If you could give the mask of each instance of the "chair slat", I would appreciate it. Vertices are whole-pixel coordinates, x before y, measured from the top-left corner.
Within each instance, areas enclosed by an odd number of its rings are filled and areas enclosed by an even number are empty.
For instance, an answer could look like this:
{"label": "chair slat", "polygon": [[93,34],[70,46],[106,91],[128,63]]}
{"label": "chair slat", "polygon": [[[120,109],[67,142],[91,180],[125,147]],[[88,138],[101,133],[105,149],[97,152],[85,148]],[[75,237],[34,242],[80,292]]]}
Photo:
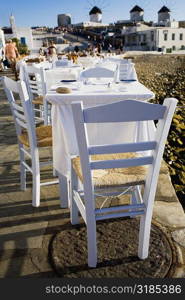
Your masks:
{"label": "chair slat", "polygon": [[142,215],[146,212],[143,210],[139,211],[134,211],[128,212],[130,211],[126,212],[123,212],[115,214],[108,214],[101,216],[97,216],[95,217],[96,221],[101,220],[109,219],[114,218],[119,218],[128,216],[132,217],[140,215]]}
{"label": "chair slat", "polygon": [[121,159],[113,160],[103,160],[90,162],[90,167],[92,170],[95,169],[104,169],[121,168],[133,167],[135,166],[148,165],[153,163],[153,157],[151,156],[145,156],[147,157],[134,158],[130,159],[126,159],[120,160]]}
{"label": "chair slat", "polygon": [[26,122],[25,116],[24,115],[19,113],[18,111],[14,110],[14,113],[17,118]]}
{"label": "chair slat", "polygon": [[86,224],[86,220],[85,207],[82,201],[80,196],[77,191],[74,190],[73,192],[74,196],[74,199],[76,203],[83,218]]}
{"label": "chair slat", "polygon": [[153,150],[155,149],[157,144],[156,141],[151,141],[149,142],[132,143],[124,144],[105,145],[100,145],[94,146],[94,145],[88,148],[89,152],[90,155],[97,154],[103,154],[120,153],[133,152],[142,151]]}
{"label": "chair slat", "polygon": [[16,122],[22,127],[26,129],[28,129],[28,125],[27,127],[26,123],[22,122],[19,118],[16,118]]}
{"label": "chair slat", "polygon": [[19,105],[12,101],[12,103],[11,103],[13,107],[14,108],[19,111],[24,112],[24,111],[23,107]]}
{"label": "chair slat", "polygon": [[145,103],[141,101],[131,100],[133,101],[127,100],[121,101],[116,103],[88,108],[83,110],[84,118],[84,123],[96,123],[127,122],[138,121],[157,120],[162,119],[165,113],[166,107],[156,104]]}
{"label": "chair slat", "polygon": [[128,205],[112,207],[104,208],[100,209],[96,209],[95,212],[97,214],[101,214],[106,213],[119,211],[133,209],[131,210],[136,210],[136,211],[140,209],[145,209],[145,205],[143,204],[138,204],[136,205]]}
{"label": "chair slat", "polygon": [[19,93],[18,86],[17,88],[17,83],[15,82],[11,79],[7,77],[4,77],[4,83],[7,89],[11,90],[13,93]]}

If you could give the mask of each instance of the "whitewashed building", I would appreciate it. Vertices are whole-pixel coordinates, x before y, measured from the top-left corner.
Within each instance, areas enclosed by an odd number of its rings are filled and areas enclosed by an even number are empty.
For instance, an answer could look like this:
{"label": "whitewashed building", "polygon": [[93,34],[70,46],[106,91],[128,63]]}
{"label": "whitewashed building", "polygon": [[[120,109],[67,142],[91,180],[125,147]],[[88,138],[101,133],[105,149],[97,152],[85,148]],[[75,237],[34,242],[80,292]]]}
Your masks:
{"label": "whitewashed building", "polygon": [[124,40],[124,49],[127,50],[155,51],[161,51],[169,53],[175,51],[185,50],[185,28],[179,27],[179,22],[171,21],[170,14],[170,10],[164,6],[158,13],[158,22],[152,26],[148,26],[142,23],[137,22],[135,26],[127,27],[123,28],[122,33]]}
{"label": "whitewashed building", "polygon": [[10,34],[5,34],[5,39],[8,39],[15,38],[19,39],[21,43],[26,44],[30,50],[33,48],[33,39],[32,32],[31,28],[27,27],[17,27],[15,21],[15,19],[13,15],[11,15],[10,18],[10,23],[12,31],[12,33]]}
{"label": "whitewashed building", "polygon": [[0,59],[1,61],[4,57],[4,56],[3,50],[5,46],[5,39],[3,30],[0,29]]}

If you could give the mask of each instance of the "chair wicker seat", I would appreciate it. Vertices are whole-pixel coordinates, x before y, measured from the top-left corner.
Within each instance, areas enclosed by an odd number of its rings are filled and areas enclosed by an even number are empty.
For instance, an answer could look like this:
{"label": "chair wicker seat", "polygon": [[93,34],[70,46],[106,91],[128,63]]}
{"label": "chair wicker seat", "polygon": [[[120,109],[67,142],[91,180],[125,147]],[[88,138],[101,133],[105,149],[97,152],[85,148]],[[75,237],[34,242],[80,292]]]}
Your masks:
{"label": "chair wicker seat", "polygon": [[33,104],[36,105],[43,105],[43,96],[40,95],[40,96],[35,97],[32,101]]}
{"label": "chair wicker seat", "polygon": [[[119,186],[119,185],[126,186],[128,185],[133,186],[140,184],[140,185],[145,183],[145,179],[147,171],[148,166],[136,166],[138,167],[126,168],[122,168],[102,170],[93,170],[93,174],[92,177],[94,186],[98,187],[102,187]],[[105,160],[122,159],[135,158],[140,156],[137,156],[133,153],[118,153],[116,154],[93,155],[91,157],[92,161],[97,160]],[[76,157],[72,159],[72,165],[81,182],[83,182],[83,178],[80,160],[80,157]],[[168,172],[168,168],[164,161],[163,161],[161,165],[160,174],[167,174]]]}
{"label": "chair wicker seat", "polygon": [[[36,128],[36,132],[37,144],[38,147],[47,147],[52,146],[52,128],[49,124],[48,126],[41,126]],[[18,137],[20,142],[27,147],[30,147],[29,143],[29,139],[27,131],[25,131]]]}

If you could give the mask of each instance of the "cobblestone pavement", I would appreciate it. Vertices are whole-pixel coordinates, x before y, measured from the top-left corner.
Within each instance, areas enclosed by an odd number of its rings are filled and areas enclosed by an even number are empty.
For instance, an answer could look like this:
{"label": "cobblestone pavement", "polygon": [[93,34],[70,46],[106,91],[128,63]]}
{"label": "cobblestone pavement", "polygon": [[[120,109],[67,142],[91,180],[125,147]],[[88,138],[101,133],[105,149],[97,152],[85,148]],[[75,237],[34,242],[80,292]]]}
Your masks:
{"label": "cobblestone pavement", "polygon": [[[42,277],[57,277],[57,273],[54,270],[51,259],[51,246],[54,236],[66,229],[69,230],[71,227],[68,209],[60,209],[59,194],[58,185],[41,188],[41,204],[39,208],[33,208],[31,205],[31,177],[28,175],[28,183],[26,192],[20,191],[19,172],[19,157],[14,124],[10,111],[9,106],[0,82],[0,176],[0,273],[0,278],[9,277],[13,278],[20,277]],[[177,258],[174,263],[170,277],[175,277],[180,278],[185,277],[185,214],[176,196],[175,192],[171,183],[169,174],[162,174],[160,178],[157,191],[153,217],[156,224],[158,224],[173,243],[173,250],[176,254]],[[52,170],[45,168],[41,173],[44,179],[52,177]],[[50,155],[50,152],[46,151],[41,155],[44,157]],[[13,75],[7,72],[10,77]]]}

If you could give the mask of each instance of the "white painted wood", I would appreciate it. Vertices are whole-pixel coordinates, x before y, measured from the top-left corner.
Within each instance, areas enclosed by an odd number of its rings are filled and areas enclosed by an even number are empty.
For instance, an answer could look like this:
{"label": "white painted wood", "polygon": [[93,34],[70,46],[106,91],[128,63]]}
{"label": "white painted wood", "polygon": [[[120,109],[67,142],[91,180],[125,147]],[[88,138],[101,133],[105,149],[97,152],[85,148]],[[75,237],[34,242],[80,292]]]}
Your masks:
{"label": "white painted wood", "polygon": [[115,74],[115,71],[113,71],[109,69],[101,67],[93,67],[95,68],[90,68],[82,72],[81,73],[81,77],[84,78],[114,78]]}
{"label": "white painted wood", "polygon": [[148,255],[149,244],[152,213],[155,195],[160,167],[161,162],[163,154],[165,144],[170,127],[171,123],[177,104],[177,100],[173,98],[165,99],[165,100],[163,105],[167,108],[163,119],[158,122],[157,130],[156,135],[156,140],[159,147],[153,152],[154,157],[154,161],[153,166],[149,169],[149,173],[146,181],[144,193],[143,197],[143,201],[146,206],[146,214],[142,217],[140,221],[139,244],[138,251],[138,255],[141,259],[145,259]]}
{"label": "white painted wood", "polygon": [[33,174],[33,171],[31,167],[24,161],[21,162],[22,164],[25,168],[26,169],[29,171]]}
{"label": "white painted wood", "polygon": [[94,201],[93,186],[92,182],[90,164],[88,152],[87,147],[88,149],[89,145],[86,126],[84,125],[83,116],[82,110],[83,108],[82,104],[77,102],[72,107],[73,112],[75,116],[74,120],[76,131],[79,150],[83,157],[83,161],[81,161],[81,165],[84,179],[84,197],[86,210],[86,217],[88,248],[88,265],[91,267],[95,267],[97,263],[97,255],[96,234],[96,227],[95,212],[94,214],[95,208]]}
{"label": "white painted wood", "polygon": [[88,108],[83,110],[84,118],[84,123],[100,123],[123,122],[140,121],[157,120],[162,119],[166,109],[165,106],[157,105],[159,104],[154,104],[146,103],[142,101],[132,100],[124,100],[126,101],[121,101],[114,103]]}
{"label": "white painted wood", "polygon": [[17,93],[19,93],[18,88],[16,82],[9,78],[4,76],[5,77],[2,77],[3,82],[4,86],[8,89],[13,93],[19,94]]}
{"label": "white painted wood", "polygon": [[110,207],[106,208],[96,209],[95,212],[97,215],[100,214],[111,212],[114,212],[119,211],[132,209],[135,210],[145,209],[145,205],[143,204],[137,204],[135,205],[127,205],[114,207]]}
{"label": "white painted wood", "polygon": [[12,104],[13,108],[14,108],[18,111],[24,112],[23,108],[19,105],[15,104],[17,103],[12,102]]}
{"label": "white painted wood", "polygon": [[22,153],[23,151],[25,155],[26,154],[30,159],[31,157],[31,156],[30,152],[25,149],[22,147],[21,150]]}
{"label": "white painted wood", "polygon": [[128,216],[132,217],[142,215],[144,214],[144,210],[140,210],[142,211],[133,211],[123,212],[115,214],[107,214],[103,216],[98,216],[94,217],[96,218],[96,221],[101,220],[103,220],[115,218],[127,217]]}
{"label": "white painted wood", "polygon": [[122,159],[108,160],[94,161],[90,162],[90,168],[93,169],[105,169],[118,168],[122,168],[138,166],[147,165],[152,164],[153,160],[153,157],[151,156],[145,156],[147,157],[134,158],[130,159],[126,159],[120,160]]}
{"label": "white painted wood", "polygon": [[19,119],[15,116],[16,121],[19,126],[25,129],[29,129],[28,128],[27,124],[26,124]]}
{"label": "white painted wood", "polygon": [[14,113],[17,118],[21,120],[26,121],[25,118],[25,116],[24,115],[19,113],[19,112],[15,110]]}
{"label": "white painted wood", "polygon": [[20,161],[20,180],[21,190],[25,191],[26,189],[26,169],[24,164],[25,162],[25,153],[22,151],[20,150],[24,149],[19,147]]}
{"label": "white painted wood", "polygon": [[[141,215],[140,224],[138,256],[143,259],[148,256],[148,252],[153,203],[155,195],[160,166],[165,144],[170,126],[177,102],[177,99],[165,99],[163,106],[159,105],[144,103],[130,100],[86,109],[83,109],[82,103],[76,102],[72,104],[73,115],[75,126],[80,156],[83,177],[85,206],[86,215],[81,217],[86,218],[88,245],[88,265],[92,267],[96,267],[97,259],[96,234],[96,221],[101,220],[126,216],[134,217]],[[95,209],[94,202],[97,190],[94,197],[94,188],[92,182],[92,173],[91,169],[120,168],[146,164],[150,164],[146,178],[144,193],[142,198],[140,186],[136,186],[132,192],[131,205],[107,208]],[[89,146],[87,132],[85,123],[98,122],[116,122],[152,120],[159,119],[156,135],[156,140],[141,143],[138,142],[130,144],[108,145]],[[89,155],[93,154],[116,153],[131,151],[146,151],[151,150],[151,156],[123,160],[91,161]],[[79,209],[80,195],[83,196],[83,191],[79,191],[76,203]],[[113,195],[111,189],[109,194]]]}
{"label": "white painted wood", "polygon": [[[28,134],[29,144],[29,149],[25,149],[23,144],[18,139],[18,143],[20,156],[20,171],[21,189],[24,190],[26,189],[26,170],[30,171],[32,174],[33,187],[32,190],[32,205],[36,207],[40,206],[40,176],[39,153],[36,138],[35,125],[34,116],[32,107],[32,103],[30,101],[25,83],[22,81],[16,82],[9,78],[3,77],[2,82],[3,80],[4,89],[11,109],[15,124],[17,136],[22,135],[22,128],[26,129]],[[18,93],[21,101],[22,106],[15,103],[14,93]],[[31,159],[31,168],[25,160],[25,154]],[[49,160],[49,164],[51,163]],[[54,184],[54,182],[51,183]]]}
{"label": "white painted wood", "polygon": [[[78,186],[78,178],[72,166],[71,167],[71,182],[70,197],[70,206],[69,204],[70,210],[70,214],[71,224],[74,225],[79,223],[79,215],[78,210],[81,210],[77,208],[79,207],[78,206],[75,201],[74,194],[76,190],[77,192]],[[84,217],[86,221],[86,217],[84,215]],[[81,213],[83,213],[82,211]]]}
{"label": "white painted wood", "polygon": [[48,182],[44,182],[40,183],[40,186],[45,186],[58,184],[59,182],[58,178],[57,180],[50,181]]}
{"label": "white painted wood", "polygon": [[[80,196],[79,195],[77,191],[73,191],[74,195],[74,200],[76,204],[76,205],[80,212],[85,222],[86,223],[87,223],[85,209],[85,207],[82,201]],[[72,224],[74,224],[73,222]]]}
{"label": "white painted wood", "polygon": [[88,150],[90,155],[97,154],[103,154],[108,153],[106,154],[117,153],[122,153],[131,152],[144,151],[151,150],[155,149],[156,145],[156,142],[154,141],[151,141],[147,142],[143,142],[133,143],[123,144],[105,145],[98,145],[89,147]]}
{"label": "white painted wood", "polygon": [[[38,68],[34,66],[30,66],[24,65],[23,68],[24,72],[24,76],[26,80],[26,85],[28,90],[30,101],[31,99],[32,102],[35,97],[36,96],[40,96],[40,95],[44,97],[45,96],[47,91],[46,84],[46,76],[44,68]],[[48,119],[48,113],[49,111],[47,105],[48,107],[48,103],[44,103],[44,110],[41,104],[39,110],[34,107],[34,111],[37,112],[39,111],[41,120],[44,120],[44,124],[46,125],[48,124],[48,120],[50,120],[50,116]],[[33,79],[29,79],[33,76],[34,76],[34,81]]]}
{"label": "white painted wood", "polygon": [[68,178],[60,174],[58,175],[59,181],[60,197],[60,204],[61,208],[68,208],[69,206],[68,200],[66,199],[69,199],[69,190],[68,185],[69,187],[69,182]]}

